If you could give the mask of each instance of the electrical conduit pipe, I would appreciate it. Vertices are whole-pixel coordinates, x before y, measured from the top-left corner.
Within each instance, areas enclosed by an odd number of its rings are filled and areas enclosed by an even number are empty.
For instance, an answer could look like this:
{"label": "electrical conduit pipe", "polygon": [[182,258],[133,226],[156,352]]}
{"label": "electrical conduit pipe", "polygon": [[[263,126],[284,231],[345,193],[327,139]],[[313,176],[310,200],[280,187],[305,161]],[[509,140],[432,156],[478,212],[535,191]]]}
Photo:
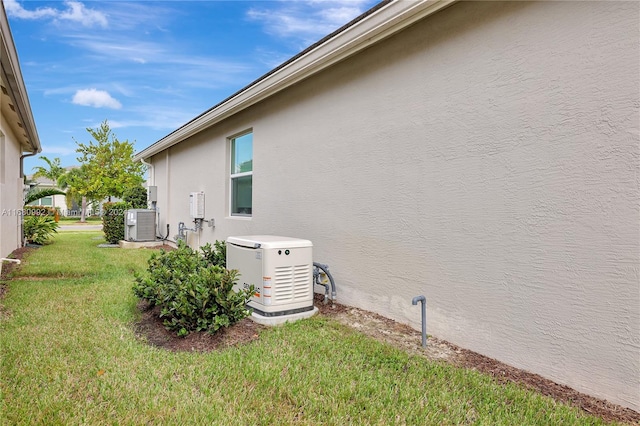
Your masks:
{"label": "electrical conduit pipe", "polygon": [[422,348],[426,348],[427,344],[426,323],[426,299],[424,295],[413,297],[412,301],[412,305],[417,305],[418,302],[421,302],[422,306],[421,305],[422,319]]}

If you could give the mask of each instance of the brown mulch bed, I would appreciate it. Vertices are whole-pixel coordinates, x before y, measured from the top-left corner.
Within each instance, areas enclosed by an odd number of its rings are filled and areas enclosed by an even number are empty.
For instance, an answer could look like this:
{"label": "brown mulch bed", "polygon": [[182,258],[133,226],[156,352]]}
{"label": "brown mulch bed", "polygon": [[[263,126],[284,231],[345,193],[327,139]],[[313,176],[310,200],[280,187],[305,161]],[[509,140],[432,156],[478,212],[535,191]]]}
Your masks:
{"label": "brown mulch bed", "polygon": [[135,325],[135,331],[137,335],[142,337],[151,345],[172,351],[185,351],[208,352],[249,343],[259,338],[260,331],[267,328],[247,318],[230,327],[220,329],[214,335],[204,332],[193,332],[185,337],[179,337],[173,332],[166,329],[159,316],[160,311],[158,307],[150,308],[148,303],[143,301],[137,305],[142,314],[141,318]]}

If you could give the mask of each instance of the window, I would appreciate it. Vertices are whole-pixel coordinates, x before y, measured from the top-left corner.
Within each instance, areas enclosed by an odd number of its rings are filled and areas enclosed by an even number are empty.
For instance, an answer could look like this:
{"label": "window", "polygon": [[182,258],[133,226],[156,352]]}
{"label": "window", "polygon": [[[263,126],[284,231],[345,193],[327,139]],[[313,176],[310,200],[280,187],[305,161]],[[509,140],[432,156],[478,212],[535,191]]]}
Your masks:
{"label": "window", "polygon": [[53,197],[51,196],[46,196],[48,197],[44,197],[39,200],[38,201],[38,205],[43,206],[53,206]]}
{"label": "window", "polygon": [[238,216],[252,216],[252,192],[253,152],[252,148],[253,142],[253,137],[252,133],[248,133],[231,139],[231,173],[230,177],[231,181],[231,215]]}
{"label": "window", "polygon": [[49,206],[49,207],[53,206],[53,196],[49,196],[38,199],[31,203],[31,205],[36,206]]}

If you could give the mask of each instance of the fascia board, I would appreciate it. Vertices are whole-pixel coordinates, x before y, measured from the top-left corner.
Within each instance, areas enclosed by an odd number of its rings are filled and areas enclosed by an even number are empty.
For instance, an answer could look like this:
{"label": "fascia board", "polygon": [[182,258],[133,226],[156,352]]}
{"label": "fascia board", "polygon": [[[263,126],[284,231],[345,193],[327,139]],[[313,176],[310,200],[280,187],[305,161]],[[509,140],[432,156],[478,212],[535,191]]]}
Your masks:
{"label": "fascia board", "polygon": [[0,60],[7,82],[8,88],[12,93],[13,100],[24,129],[27,134],[29,143],[33,149],[29,152],[39,153],[42,149],[29,101],[27,92],[20,69],[18,57],[13,38],[10,30],[6,14],[3,3],[0,7],[0,29],[2,41]]}
{"label": "fascia board", "polygon": [[146,159],[172,146],[281,91],[286,88],[303,80],[365,49],[375,43],[394,34],[421,19],[449,6],[458,0],[430,0],[414,1],[400,0],[391,3],[327,41],[310,52],[257,82],[227,101],[192,121],[135,155],[134,160]]}

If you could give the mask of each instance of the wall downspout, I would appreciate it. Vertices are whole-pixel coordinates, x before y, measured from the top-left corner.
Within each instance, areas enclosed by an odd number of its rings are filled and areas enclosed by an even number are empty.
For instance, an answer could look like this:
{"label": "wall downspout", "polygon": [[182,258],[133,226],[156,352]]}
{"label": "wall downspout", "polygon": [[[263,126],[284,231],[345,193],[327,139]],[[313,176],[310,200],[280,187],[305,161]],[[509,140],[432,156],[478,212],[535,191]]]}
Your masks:
{"label": "wall downspout", "polygon": [[[24,183],[25,185],[24,178],[25,178],[24,171],[24,159],[28,157],[34,156],[40,152],[40,149],[35,152],[20,155],[20,177],[22,185],[22,189],[23,191],[22,195],[23,205],[24,203],[24,196],[25,198],[24,189]],[[24,230],[24,215],[20,215],[19,225],[20,229],[19,230],[19,234],[21,246],[25,246]]]}
{"label": "wall downspout", "polygon": [[34,156],[39,153],[37,152],[34,152],[30,153],[21,155],[20,160],[20,178],[24,179],[25,175],[24,174],[24,158]]}
{"label": "wall downspout", "polygon": [[146,162],[144,159],[140,159],[141,163],[148,167],[149,173],[149,179],[147,183],[147,186],[154,186],[155,182],[155,170],[153,164],[151,163]]}

